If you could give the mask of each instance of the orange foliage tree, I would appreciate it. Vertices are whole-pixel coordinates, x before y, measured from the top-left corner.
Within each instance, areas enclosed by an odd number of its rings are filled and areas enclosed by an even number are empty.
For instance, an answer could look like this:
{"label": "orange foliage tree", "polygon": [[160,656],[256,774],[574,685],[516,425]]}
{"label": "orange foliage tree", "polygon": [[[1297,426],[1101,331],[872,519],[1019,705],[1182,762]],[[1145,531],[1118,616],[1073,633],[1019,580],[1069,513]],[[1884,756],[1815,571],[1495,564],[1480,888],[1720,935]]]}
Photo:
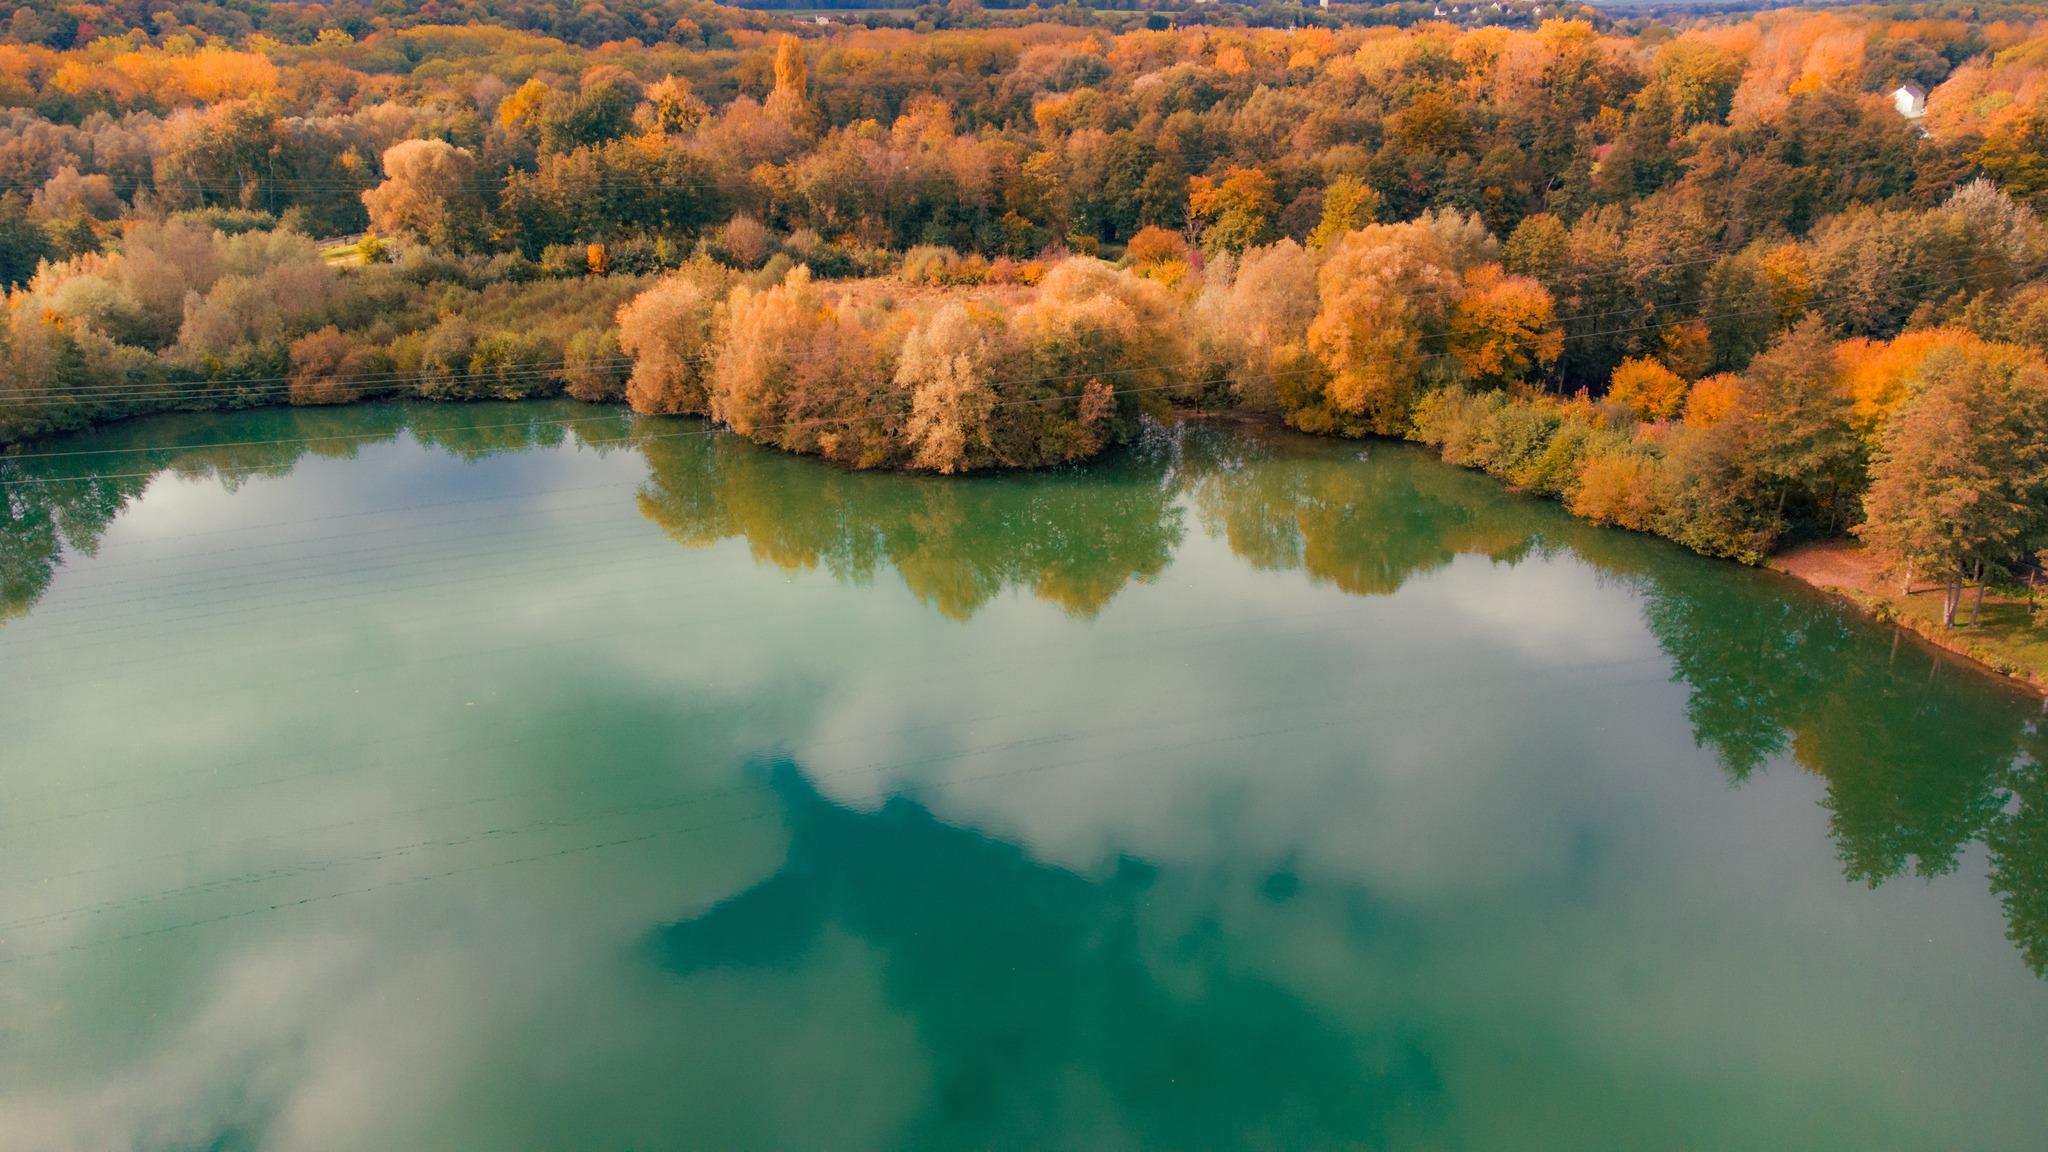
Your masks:
{"label": "orange foliage tree", "polygon": [[1563,335],[1555,321],[1555,306],[1551,293],[1532,277],[1504,275],[1498,265],[1487,264],[1467,272],[1464,294],[1453,310],[1449,327],[1449,346],[1465,372],[1481,385],[1493,387],[1517,384],[1556,362],[1563,349]]}

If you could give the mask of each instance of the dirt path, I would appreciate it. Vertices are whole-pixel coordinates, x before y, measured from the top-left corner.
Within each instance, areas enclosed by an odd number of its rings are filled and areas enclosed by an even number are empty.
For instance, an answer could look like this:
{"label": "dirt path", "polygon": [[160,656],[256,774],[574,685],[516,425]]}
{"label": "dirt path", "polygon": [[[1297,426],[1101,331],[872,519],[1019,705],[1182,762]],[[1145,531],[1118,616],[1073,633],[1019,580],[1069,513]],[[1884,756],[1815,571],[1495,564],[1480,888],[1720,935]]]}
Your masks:
{"label": "dirt path", "polygon": [[[1841,595],[1880,618],[1912,630],[1930,643],[2005,676],[2037,692],[2048,692],[2048,631],[2032,625],[2031,604],[2022,600],[1987,595],[1980,627],[1943,628],[1939,622],[1942,587],[1927,583],[1915,583],[1910,595],[1903,595],[1898,577],[1881,574],[1878,564],[1855,542],[1835,541],[1797,546],[1768,560],[1766,565],[1820,589]],[[1969,612],[1971,593],[1966,594],[1959,621]]]}
{"label": "dirt path", "polygon": [[1801,545],[1771,558],[1766,566],[1788,573],[1819,588],[1845,590],[1890,598],[1899,594],[1898,584],[1882,587],[1875,562],[1854,542],[1832,541],[1821,543]]}

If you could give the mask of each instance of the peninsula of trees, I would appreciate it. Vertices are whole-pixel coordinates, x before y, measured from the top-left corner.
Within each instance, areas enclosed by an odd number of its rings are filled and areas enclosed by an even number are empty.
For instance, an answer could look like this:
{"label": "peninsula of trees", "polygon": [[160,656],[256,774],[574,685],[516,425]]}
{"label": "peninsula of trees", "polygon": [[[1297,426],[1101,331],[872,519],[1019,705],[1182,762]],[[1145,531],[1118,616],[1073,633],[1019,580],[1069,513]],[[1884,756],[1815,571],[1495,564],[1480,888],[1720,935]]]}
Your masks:
{"label": "peninsula of trees", "polygon": [[1855,533],[1905,578],[1945,582],[1947,618],[2048,543],[2048,135],[2048,6],[1934,5],[1615,18],[1571,5],[1201,6],[1145,12],[953,7],[822,20],[688,3],[535,6],[143,3],[0,7],[0,441],[146,412],[367,399],[568,396],[713,419],[751,439],[853,465],[951,472],[1078,461],[1130,439],[1174,406],[1266,412],[1312,434],[1412,437],[1585,515],[1753,563],[1790,539]]}

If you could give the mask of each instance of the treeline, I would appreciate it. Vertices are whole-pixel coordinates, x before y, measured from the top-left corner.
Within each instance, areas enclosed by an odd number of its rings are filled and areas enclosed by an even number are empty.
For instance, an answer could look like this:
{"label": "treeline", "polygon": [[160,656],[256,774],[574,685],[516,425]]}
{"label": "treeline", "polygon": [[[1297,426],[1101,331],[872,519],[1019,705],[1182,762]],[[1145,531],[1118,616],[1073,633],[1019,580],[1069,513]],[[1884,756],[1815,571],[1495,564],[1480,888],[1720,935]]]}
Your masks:
{"label": "treeline", "polygon": [[1906,576],[1947,581],[1950,607],[2046,545],[2041,350],[2048,345],[2048,238],[2033,209],[2048,201],[2048,43],[2025,9],[1789,12],[1670,25],[1557,20],[1522,29],[1454,4],[1443,21],[1408,28],[1107,30],[1050,23],[927,33],[797,24],[705,6],[661,35],[588,48],[499,26],[328,27],[315,36],[201,37],[177,24],[104,35],[72,50],[0,44],[0,275],[12,288],[0,349],[0,435],[10,439],[146,411],[388,396],[625,399],[644,412],[705,413],[761,441],[859,466],[956,471],[1074,461],[1130,439],[1169,404],[1265,410],[1316,434],[1414,436],[1598,520],[1666,534],[1704,552],[1754,560],[1792,538],[1858,531]]}
{"label": "treeline", "polygon": [[59,5],[23,0],[0,0],[0,31],[15,42],[58,50],[81,48],[112,34],[236,41],[259,35],[282,44],[306,44],[332,29],[360,38],[378,33],[445,26],[481,26],[536,33],[589,49],[626,40],[673,40],[730,48],[729,29],[762,27],[750,10],[835,9],[835,20],[868,28],[918,31],[981,29],[1048,22],[1122,30],[1179,26],[1260,27],[1406,25],[1430,18],[1535,24],[1543,14],[1595,17],[1598,9],[1584,4],[1502,0],[1497,5],[1464,0],[1449,7],[1413,0],[1384,3],[1343,3],[1328,9],[1291,0],[1262,0],[1259,4],[1197,0],[1067,0],[1055,6],[1017,0],[880,5],[841,0],[806,5],[789,0],[752,0],[726,8],[699,0],[384,0],[372,4],[357,0],[185,0],[87,0]]}
{"label": "treeline", "polygon": [[[371,223],[361,196],[388,176],[384,152],[405,138],[441,139],[458,151],[438,177],[453,199],[448,242],[539,257],[550,243],[688,247],[706,229],[743,214],[781,233],[813,229],[827,242],[902,249],[922,242],[1027,258],[1056,243],[1081,251],[1123,243],[1143,225],[1189,230],[1192,181],[1256,170],[1266,182],[1230,194],[1252,239],[1307,238],[1332,180],[1345,175],[1371,186],[1383,219],[1404,220],[1432,207],[1477,212],[1503,237],[1526,215],[1546,212],[1568,222],[1592,210],[1651,202],[1661,215],[1700,215],[1708,244],[1805,230],[1851,204],[1927,207],[1978,173],[1993,175],[2024,201],[2042,191],[2028,164],[2039,152],[2023,100],[2034,71],[2024,25],[1964,20],[1903,21],[1827,13],[1602,35],[1588,21],[1552,21],[1535,30],[1426,24],[1414,29],[1107,31],[1056,25],[927,34],[795,25],[805,39],[790,53],[766,29],[727,24],[721,46],[678,34],[582,50],[562,41],[485,26],[428,26],[354,34],[335,26],[305,44],[122,32],[69,52],[0,45],[0,105],[17,108],[0,139],[0,184],[28,198],[60,249],[115,238],[113,218],[138,202],[162,211],[216,207],[265,211],[314,236],[352,234]],[[1924,137],[1881,96],[1906,81],[1936,92]],[[707,8],[704,20],[776,18]],[[105,196],[72,185],[105,174]]]}

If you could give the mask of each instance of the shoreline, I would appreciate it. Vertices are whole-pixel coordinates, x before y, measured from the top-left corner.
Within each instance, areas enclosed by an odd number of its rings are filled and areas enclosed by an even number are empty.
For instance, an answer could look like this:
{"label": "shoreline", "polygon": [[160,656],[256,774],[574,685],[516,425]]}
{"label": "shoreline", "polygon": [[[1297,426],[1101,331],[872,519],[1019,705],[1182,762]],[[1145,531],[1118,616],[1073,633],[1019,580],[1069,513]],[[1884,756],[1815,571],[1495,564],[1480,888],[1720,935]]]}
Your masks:
{"label": "shoreline", "polygon": [[[2027,602],[1986,596],[1980,625],[1943,628],[1939,622],[1940,586],[1918,586],[1904,596],[1876,576],[1874,564],[1855,541],[1838,540],[1798,545],[1769,557],[1761,566],[1849,603],[1874,619],[1911,632],[1926,643],[1971,666],[2048,699],[2048,637],[2022,639],[2029,626],[2020,623],[2031,611]],[[1967,617],[1971,592],[1967,592],[1957,617]]]}
{"label": "shoreline", "polygon": [[[2032,637],[2029,604],[1987,595],[1981,625],[1944,628],[1939,624],[1939,586],[1918,587],[1903,597],[1886,581],[1878,580],[1874,564],[1854,540],[1841,539],[1801,544],[1768,557],[1757,565],[1851,604],[1873,619],[1911,632],[1927,644],[1981,671],[2048,698],[2048,631]],[[250,409],[199,408],[146,413],[90,423],[80,428],[55,430],[0,445],[0,463],[27,447],[67,436],[98,431],[135,420],[168,415],[225,415]],[[1297,431],[1274,414],[1236,408],[1174,407],[1175,419]],[[367,398],[338,405],[265,404],[254,408],[352,408],[380,401]],[[587,406],[633,416],[632,410],[619,402],[584,402]],[[462,405],[470,401],[432,399],[426,403]],[[793,453],[831,464],[836,462],[806,453]],[[1028,467],[993,471],[1034,471]],[[1509,491],[1519,490],[1495,476]]]}

